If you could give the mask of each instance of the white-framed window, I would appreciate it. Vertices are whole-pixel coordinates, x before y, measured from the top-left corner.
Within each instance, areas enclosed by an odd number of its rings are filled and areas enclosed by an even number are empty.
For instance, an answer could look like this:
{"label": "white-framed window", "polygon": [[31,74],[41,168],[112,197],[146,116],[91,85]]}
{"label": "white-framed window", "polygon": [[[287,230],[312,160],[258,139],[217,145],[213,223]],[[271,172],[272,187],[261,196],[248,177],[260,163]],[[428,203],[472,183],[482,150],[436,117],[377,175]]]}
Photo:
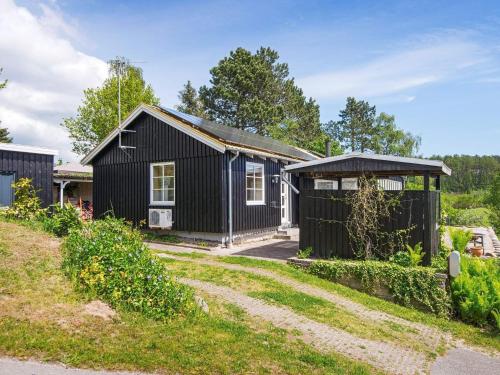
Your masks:
{"label": "white-framed window", "polygon": [[317,190],[338,190],[338,181],[334,180],[315,179],[314,182],[314,189]]}
{"label": "white-framed window", "polygon": [[250,162],[246,162],[246,199],[247,205],[265,205],[265,194],[264,171],[264,164]]}
{"label": "white-framed window", "polygon": [[152,205],[175,205],[175,162],[164,162],[162,163],[152,163],[150,169],[151,182],[150,203]]}

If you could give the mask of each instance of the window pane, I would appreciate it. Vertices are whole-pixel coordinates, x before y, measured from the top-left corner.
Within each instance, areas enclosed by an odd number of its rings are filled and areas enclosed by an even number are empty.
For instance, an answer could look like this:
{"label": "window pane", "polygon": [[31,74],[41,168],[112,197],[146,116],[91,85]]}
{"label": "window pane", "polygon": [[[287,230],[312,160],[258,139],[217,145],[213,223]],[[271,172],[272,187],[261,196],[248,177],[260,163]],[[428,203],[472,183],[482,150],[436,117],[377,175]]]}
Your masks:
{"label": "window pane", "polygon": [[256,189],[262,189],[263,181],[263,179],[261,178],[255,178],[255,185]]}
{"label": "window pane", "polygon": [[164,166],[164,175],[167,176],[174,176],[174,166],[173,164],[169,164]]}
{"label": "window pane", "polygon": [[161,177],[162,175],[163,167],[161,166],[153,166],[153,177]]}
{"label": "window pane", "polygon": [[168,201],[175,201],[175,193],[174,189],[169,189],[165,191],[165,200]]}
{"label": "window pane", "polygon": [[154,190],[153,193],[153,201],[162,201],[162,190]]}
{"label": "window pane", "polygon": [[162,182],[161,178],[153,178],[153,189],[161,189],[162,187]]}
{"label": "window pane", "polygon": [[247,177],[247,188],[253,188],[254,186],[254,178],[252,177]]}
{"label": "window pane", "polygon": [[247,201],[253,201],[254,199],[254,190],[251,189],[247,189]]}
{"label": "window pane", "polygon": [[246,168],[246,172],[247,176],[253,176],[254,172],[254,166],[250,165],[247,165]]}
{"label": "window pane", "polygon": [[263,175],[263,167],[261,166],[255,166],[255,172],[256,176],[258,176],[262,177]]}
{"label": "window pane", "polygon": [[262,201],[263,199],[263,191],[261,190],[255,190],[255,200],[258,201]]}
{"label": "window pane", "polygon": [[174,177],[165,177],[163,178],[164,186],[162,187],[167,188],[174,188]]}

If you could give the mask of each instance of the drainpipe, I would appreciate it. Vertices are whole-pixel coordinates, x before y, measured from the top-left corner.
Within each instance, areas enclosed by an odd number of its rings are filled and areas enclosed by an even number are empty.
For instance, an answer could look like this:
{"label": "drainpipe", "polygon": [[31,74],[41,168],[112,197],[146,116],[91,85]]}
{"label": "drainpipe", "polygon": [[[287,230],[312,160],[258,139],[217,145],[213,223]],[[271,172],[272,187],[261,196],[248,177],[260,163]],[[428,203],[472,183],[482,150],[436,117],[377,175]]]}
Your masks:
{"label": "drainpipe", "polygon": [[236,151],[236,154],[229,160],[228,165],[228,222],[228,226],[229,236],[228,241],[226,244],[227,248],[232,248],[233,240],[233,208],[232,185],[232,163],[237,159],[239,155],[239,151]]}

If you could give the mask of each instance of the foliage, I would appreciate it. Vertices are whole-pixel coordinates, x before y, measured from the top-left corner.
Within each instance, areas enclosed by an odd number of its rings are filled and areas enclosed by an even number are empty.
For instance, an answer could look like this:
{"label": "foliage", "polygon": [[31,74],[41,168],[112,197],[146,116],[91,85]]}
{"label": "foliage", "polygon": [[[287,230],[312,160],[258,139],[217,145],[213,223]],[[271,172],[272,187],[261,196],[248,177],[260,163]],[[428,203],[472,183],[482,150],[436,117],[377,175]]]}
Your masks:
{"label": "foliage", "polygon": [[400,251],[394,254],[390,259],[394,263],[404,267],[415,267],[420,265],[425,255],[423,251],[421,241],[413,247],[408,244],[405,245],[407,251]]}
{"label": "foliage", "polygon": [[[289,78],[288,64],[279,62],[279,56],[277,52],[269,48],[261,47],[255,54],[243,48],[237,48],[210,70],[211,77],[209,86],[202,86],[199,90],[199,96],[205,109],[206,116],[210,119],[220,123],[266,136],[271,136],[300,147],[307,148],[319,148],[320,138],[326,139],[321,129],[319,107],[312,98],[307,99],[300,88],[296,86],[293,78]],[[324,151],[324,143],[320,149]]]}
{"label": "foliage", "polygon": [[354,97],[348,97],[345,108],[339,112],[340,121],[330,121],[322,126],[327,135],[341,144],[343,148],[352,151],[372,151],[376,153],[403,156],[414,156],[417,152],[421,142],[420,137],[416,136],[397,128],[394,117],[383,112],[376,116],[376,106],[371,106],[368,102],[361,100],[357,101]]}
{"label": "foliage", "polygon": [[495,177],[500,171],[500,155],[489,156],[467,155],[451,155],[439,156],[435,155],[430,158],[444,161],[447,166],[451,168],[452,172],[452,176],[444,176],[442,180],[442,190],[446,192],[469,192],[488,189],[493,184]]}
{"label": "foliage", "polygon": [[500,232],[500,172],[496,176],[487,193],[485,201],[491,208],[490,221],[495,228],[496,232]]}
{"label": "foliage", "polygon": [[308,247],[304,249],[299,249],[297,253],[297,258],[301,259],[305,259],[310,258],[313,252],[313,248],[312,247]]}
{"label": "foliage", "polygon": [[[118,79],[116,73],[106,79],[101,87],[84,89],[84,99],[78,110],[76,117],[65,118],[61,125],[68,130],[72,143],[72,148],[74,152],[81,155],[87,153],[98,144],[114,129],[118,126]],[[121,117],[123,121],[140,103],[150,104],[159,104],[159,100],[154,94],[152,87],[144,81],[141,69],[131,65],[127,65],[121,78]]]}
{"label": "foliage", "polygon": [[331,260],[313,262],[307,270],[307,272],[330,281],[337,282],[347,279],[353,279],[361,283],[361,289],[368,293],[374,293],[378,288],[386,286],[396,302],[406,306],[422,306],[426,309],[440,316],[448,316],[450,309],[450,300],[446,291],[442,288],[434,275],[435,270],[425,267],[403,267],[389,262],[371,261],[358,261]]}
{"label": "foliage", "polygon": [[373,151],[378,154],[402,156],[415,156],[421,144],[421,137],[412,135],[410,132],[406,132],[401,129],[398,129],[395,123],[395,116],[381,112],[375,119],[375,133],[373,139]]}
{"label": "foliage", "polygon": [[[11,143],[12,141],[12,137],[9,137],[9,132],[7,128],[0,128],[0,143]],[[2,83],[0,80],[0,90],[5,88],[7,85],[7,80],[4,80]],[[1,74],[3,70],[1,67],[0,70],[0,74]],[[1,120],[0,122],[1,124]]]}
{"label": "foliage", "polygon": [[468,244],[472,237],[472,233],[468,230],[465,230],[457,228],[450,228],[449,230],[450,236],[452,243],[452,247],[454,251],[458,251],[460,254],[464,254]]}
{"label": "foliage", "polygon": [[359,188],[347,194],[345,199],[347,204],[350,208],[350,213],[345,223],[345,226],[349,234],[350,243],[356,256],[362,259],[387,259],[393,254],[399,250],[403,249],[406,238],[411,228],[390,231],[384,230],[383,223],[390,217],[392,212],[400,205],[399,195],[394,195],[379,189],[376,179],[368,179],[363,177],[359,179]]}
{"label": "foliage", "polygon": [[454,209],[452,208],[444,211],[446,218],[446,224],[453,226],[480,226],[487,227],[491,225],[492,214],[492,210],[488,208],[484,207],[479,208],[463,209]]}
{"label": "foliage", "polygon": [[150,255],[148,249],[143,243],[140,232],[129,227],[123,220],[108,217],[102,220],[84,223],[81,230],[70,232],[63,245],[64,253],[63,268],[70,277],[80,288],[105,300],[114,306],[121,305],[155,319],[167,319],[179,313],[189,313],[193,308],[193,293],[191,289],[175,281],[165,270],[164,266]]}
{"label": "foliage", "polygon": [[199,117],[205,117],[204,106],[200,99],[196,90],[192,85],[189,79],[180,92],[179,91],[178,97],[181,104],[176,106],[176,108],[178,111]]}
{"label": "foliage", "polygon": [[468,209],[485,207],[487,198],[487,191],[472,191],[468,193],[451,193],[441,192],[441,198],[442,204],[444,209],[454,208],[455,209]]}
{"label": "foliage", "polygon": [[144,238],[151,241],[156,241],[172,243],[180,243],[181,241],[176,235],[170,234],[160,234],[149,232],[147,232],[143,234]]}
{"label": "foliage", "polygon": [[499,328],[500,298],[500,264],[497,259],[479,259],[463,256],[461,259],[461,274],[452,280],[451,287],[453,304],[460,318],[467,322],[482,326],[489,324]]}
{"label": "foliage", "polygon": [[28,178],[21,178],[13,183],[12,186],[14,190],[15,199],[11,207],[6,210],[7,217],[22,220],[31,220],[37,216],[41,209],[41,202],[36,190],[32,184],[32,179]]}
{"label": "foliage", "polygon": [[82,223],[79,211],[71,204],[67,203],[62,208],[58,205],[53,206],[51,215],[40,215],[40,219],[44,230],[59,237],[67,236],[72,229],[81,229]]}

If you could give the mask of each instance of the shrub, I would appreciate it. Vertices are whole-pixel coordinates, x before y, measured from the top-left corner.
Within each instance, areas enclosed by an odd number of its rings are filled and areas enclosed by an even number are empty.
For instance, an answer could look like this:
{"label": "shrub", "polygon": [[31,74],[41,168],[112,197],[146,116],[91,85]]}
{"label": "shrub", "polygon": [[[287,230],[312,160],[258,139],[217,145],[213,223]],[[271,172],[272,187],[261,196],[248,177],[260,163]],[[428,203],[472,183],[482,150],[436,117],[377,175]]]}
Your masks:
{"label": "shrub", "polygon": [[479,208],[461,209],[455,209],[453,208],[446,210],[447,220],[448,225],[462,226],[486,226],[486,227],[491,225],[491,209],[484,207]]}
{"label": "shrub", "polygon": [[467,246],[472,237],[472,233],[470,231],[457,228],[450,228],[450,235],[452,243],[452,247],[454,251],[458,251],[461,254],[465,253]]}
{"label": "shrub", "polygon": [[53,211],[51,215],[41,215],[40,218],[44,230],[54,234],[59,237],[67,236],[71,229],[76,229],[81,228],[82,224],[79,211],[75,207],[68,203],[61,208],[60,206],[54,206]]}
{"label": "shrub", "polygon": [[424,267],[403,267],[389,262],[373,261],[356,261],[333,260],[313,262],[307,270],[310,274],[335,282],[340,282],[350,278],[361,282],[361,290],[373,294],[378,288],[386,286],[395,302],[408,306],[415,306],[423,308],[441,316],[447,316],[450,311],[451,302],[446,290],[441,287],[439,281],[435,276],[435,270]]}
{"label": "shrub", "polygon": [[406,267],[414,267],[420,265],[422,261],[425,254],[424,253],[420,242],[413,247],[406,243],[406,251],[401,251],[397,253],[390,257],[390,261],[401,266]]}
{"label": "shrub", "polygon": [[102,220],[84,223],[81,229],[70,232],[64,243],[64,255],[63,266],[65,271],[76,284],[82,290],[105,300],[113,306],[121,305],[131,310],[140,312],[149,317],[156,319],[166,319],[180,313],[188,313],[194,310],[193,292],[190,288],[175,281],[167,272],[164,266],[151,255],[148,249],[143,243],[142,237],[138,230],[130,228],[123,220],[108,217]]}
{"label": "shrub", "polygon": [[6,216],[13,219],[26,220],[30,220],[36,217],[41,210],[41,202],[35,189],[32,184],[32,180],[28,178],[21,178],[12,184],[14,191],[15,199],[11,207],[6,210]]}
{"label": "shrub", "polygon": [[297,253],[297,258],[301,259],[305,259],[310,257],[311,256],[313,252],[313,248],[312,247],[308,247],[304,249],[300,249]]}
{"label": "shrub", "polygon": [[462,320],[476,325],[483,326],[488,324],[498,327],[500,320],[500,265],[497,259],[479,259],[463,256],[461,259],[461,272],[458,277],[454,278],[451,283],[452,298],[454,307],[457,313]]}

